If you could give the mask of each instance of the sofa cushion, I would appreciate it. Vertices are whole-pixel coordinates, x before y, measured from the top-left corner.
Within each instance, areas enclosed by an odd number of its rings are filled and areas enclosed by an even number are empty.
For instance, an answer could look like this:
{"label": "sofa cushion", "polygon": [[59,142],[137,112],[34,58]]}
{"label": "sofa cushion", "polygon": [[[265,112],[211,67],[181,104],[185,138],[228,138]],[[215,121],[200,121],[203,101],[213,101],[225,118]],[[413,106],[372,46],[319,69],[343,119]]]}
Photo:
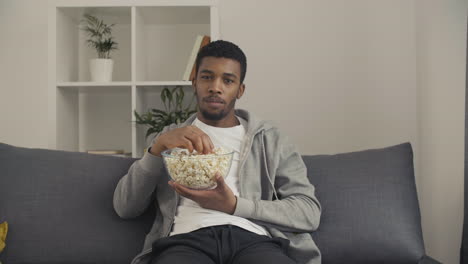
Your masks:
{"label": "sofa cushion", "polygon": [[9,221],[9,232],[5,249],[0,256],[0,261],[10,264],[23,263],[130,263],[131,259],[141,251],[146,233],[149,231],[155,211],[148,210],[146,214],[134,220],[121,220],[113,208],[113,193],[118,181],[128,170],[134,159],[94,155],[84,153],[22,148],[0,143],[0,222]]}
{"label": "sofa cushion", "polygon": [[316,188],[316,195],[322,205],[322,214],[319,229],[313,233],[313,237],[322,253],[323,264],[362,263],[416,263],[425,255],[422,235],[420,214],[413,170],[413,153],[410,143],[406,143],[398,145],[384,148],[332,155],[304,156],[309,178]]}

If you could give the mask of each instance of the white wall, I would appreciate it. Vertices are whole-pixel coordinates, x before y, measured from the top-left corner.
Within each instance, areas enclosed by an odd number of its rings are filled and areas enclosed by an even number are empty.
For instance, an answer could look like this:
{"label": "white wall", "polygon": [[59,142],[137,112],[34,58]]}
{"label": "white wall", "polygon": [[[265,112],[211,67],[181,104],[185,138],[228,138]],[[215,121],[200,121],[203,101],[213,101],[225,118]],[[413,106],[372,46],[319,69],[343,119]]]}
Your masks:
{"label": "white wall", "polygon": [[419,141],[420,183],[419,187],[422,210],[423,225],[427,251],[445,263],[459,263],[459,257],[463,217],[464,151],[465,83],[467,20],[468,1],[462,0],[441,1],[437,0],[416,0],[417,10],[416,14],[417,28],[417,62],[419,113]]}
{"label": "white wall", "polygon": [[[463,203],[463,150],[466,26],[467,0],[316,0],[276,1],[220,0],[220,29],[222,38],[236,42],[248,56],[247,91],[237,106],[251,110],[261,117],[274,120],[298,145],[303,154],[319,154],[343,152],[385,146],[410,141],[415,151],[417,180],[422,210],[424,236],[428,253],[445,263],[458,263]],[[0,0],[0,84],[0,142],[29,147],[47,147],[47,53],[47,10],[43,4],[47,1],[27,0]]]}
{"label": "white wall", "polygon": [[48,122],[47,97],[47,11],[44,5],[45,1],[19,0],[0,0],[0,123],[0,141],[16,145],[30,147],[48,147],[48,133],[47,126]]}
{"label": "white wall", "polygon": [[282,129],[298,143],[303,153],[311,154],[350,151],[372,147],[381,147],[408,141],[417,145],[416,73],[413,1],[403,0],[379,1],[368,0],[314,1],[259,1],[259,10],[248,11],[249,0],[221,1],[220,14],[220,31],[223,38],[236,41],[248,55],[248,71],[246,81],[246,93],[239,106],[248,108],[264,118],[275,120]]}

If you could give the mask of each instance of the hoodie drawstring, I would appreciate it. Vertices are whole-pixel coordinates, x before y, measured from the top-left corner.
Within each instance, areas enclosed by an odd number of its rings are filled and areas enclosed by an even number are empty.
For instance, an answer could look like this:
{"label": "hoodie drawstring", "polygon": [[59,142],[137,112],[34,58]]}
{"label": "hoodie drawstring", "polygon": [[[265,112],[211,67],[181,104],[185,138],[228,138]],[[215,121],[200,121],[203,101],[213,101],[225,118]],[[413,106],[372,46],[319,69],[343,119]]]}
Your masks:
{"label": "hoodie drawstring", "polygon": [[276,200],[279,200],[278,197],[274,184],[272,181],[272,178],[271,180],[268,167],[268,163],[266,157],[266,153],[264,140],[265,134],[264,135],[264,130],[262,130],[261,142],[262,144],[263,157],[266,170],[267,176],[268,181],[269,181],[271,186],[273,190],[274,196]]}

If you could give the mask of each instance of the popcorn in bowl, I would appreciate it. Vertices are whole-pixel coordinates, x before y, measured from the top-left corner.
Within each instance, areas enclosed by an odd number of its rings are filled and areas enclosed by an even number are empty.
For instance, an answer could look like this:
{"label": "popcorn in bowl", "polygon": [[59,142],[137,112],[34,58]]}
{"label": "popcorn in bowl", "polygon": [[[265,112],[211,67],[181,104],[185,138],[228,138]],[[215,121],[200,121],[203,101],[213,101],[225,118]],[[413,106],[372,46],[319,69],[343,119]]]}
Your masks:
{"label": "popcorn in bowl", "polygon": [[186,149],[177,148],[165,150],[161,154],[163,158],[166,169],[173,180],[178,183],[189,188],[198,190],[209,189],[216,187],[216,182],[215,178],[216,172],[219,172],[222,177],[226,177],[230,169],[234,152],[230,152],[222,148],[218,147],[214,149],[212,154],[200,154],[195,151],[191,153]]}

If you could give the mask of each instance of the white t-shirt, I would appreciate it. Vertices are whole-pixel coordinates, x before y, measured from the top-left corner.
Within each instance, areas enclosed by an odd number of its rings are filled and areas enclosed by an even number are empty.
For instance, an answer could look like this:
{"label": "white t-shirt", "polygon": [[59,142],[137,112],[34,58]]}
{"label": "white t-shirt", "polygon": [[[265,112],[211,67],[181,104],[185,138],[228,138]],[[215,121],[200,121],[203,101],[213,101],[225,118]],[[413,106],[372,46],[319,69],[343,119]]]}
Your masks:
{"label": "white t-shirt", "polygon": [[[204,227],[229,224],[237,226],[257,234],[262,235],[270,236],[266,229],[244,218],[224,213],[219,211],[201,208],[196,202],[181,196],[177,209],[173,227],[170,236],[183,233],[187,233]],[[235,196],[239,196],[239,183],[238,172],[240,160],[241,147],[243,142],[246,131],[247,121],[242,118],[236,116],[240,122],[240,125],[227,128],[222,128],[210,126],[202,122],[197,117],[192,124],[200,129],[209,136],[215,147],[220,147],[234,151],[232,163],[228,176],[225,179],[226,184],[230,187]]]}

